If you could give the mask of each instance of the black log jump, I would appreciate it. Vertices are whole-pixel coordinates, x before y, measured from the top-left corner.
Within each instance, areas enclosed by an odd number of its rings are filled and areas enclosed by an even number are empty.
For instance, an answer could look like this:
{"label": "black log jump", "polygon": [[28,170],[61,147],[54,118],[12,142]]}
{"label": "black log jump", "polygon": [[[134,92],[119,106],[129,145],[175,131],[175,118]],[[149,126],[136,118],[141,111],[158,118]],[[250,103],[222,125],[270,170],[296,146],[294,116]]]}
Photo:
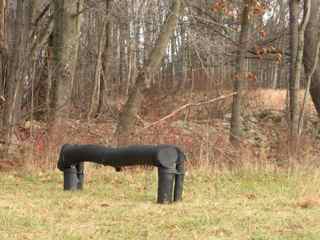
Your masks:
{"label": "black log jump", "polygon": [[178,201],[182,199],[183,184],[184,178],[184,167],[185,155],[180,149],[172,145],[160,145],[156,146],[148,145],[136,145],[120,148],[111,148],[100,145],[82,145],[64,144],[61,149],[59,159],[57,166],[64,174],[64,190],[80,190],[83,188],[84,178],[84,162],[87,161],[114,167],[118,169],[125,166],[144,165],[154,166],[158,167],[158,194],[157,203],[170,203],[173,201]]}

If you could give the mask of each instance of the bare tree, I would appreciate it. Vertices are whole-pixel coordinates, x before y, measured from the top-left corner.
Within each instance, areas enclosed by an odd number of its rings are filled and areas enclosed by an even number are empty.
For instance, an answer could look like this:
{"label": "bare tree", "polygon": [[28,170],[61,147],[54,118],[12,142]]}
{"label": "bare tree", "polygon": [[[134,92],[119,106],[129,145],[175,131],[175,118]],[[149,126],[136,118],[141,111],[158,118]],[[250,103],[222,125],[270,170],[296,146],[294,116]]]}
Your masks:
{"label": "bare tree", "polygon": [[[6,100],[4,96],[5,96],[5,80],[6,75],[7,63],[8,58],[7,58],[6,29],[6,20],[5,22],[6,16],[6,0],[0,0],[0,97],[1,97],[0,101],[0,105],[1,107]],[[0,121],[0,126],[2,126],[2,121]]]}
{"label": "bare tree", "polygon": [[290,134],[293,139],[297,135],[298,115],[299,108],[298,101],[298,93],[300,86],[300,79],[296,76],[297,60],[297,55],[299,44],[298,40],[299,30],[299,9],[300,1],[296,0],[291,0],[293,1],[289,1],[290,15],[290,51],[291,55],[290,66],[289,91],[289,98],[290,102],[289,107],[290,115],[289,113],[290,121]]}
{"label": "bare tree", "polygon": [[102,72],[102,58],[103,52],[105,48],[106,28],[106,18],[104,17],[101,18],[97,17],[98,19],[97,24],[100,28],[97,28],[98,34],[98,38],[97,53],[95,70],[94,75],[94,84],[93,91],[91,95],[91,100],[89,108],[88,117],[89,119],[95,117],[98,112],[99,105],[102,93],[102,80],[103,80],[101,76]]}
{"label": "bare tree", "polygon": [[[311,6],[310,19],[306,28],[305,35],[304,33],[305,42],[303,60],[304,65],[305,69],[307,75],[309,75],[312,70],[315,60],[320,57],[316,55],[317,51],[317,46],[320,39],[319,31],[320,25],[320,0],[311,0]],[[320,117],[320,68],[319,64],[316,64],[314,72],[311,79],[310,89],[310,93],[313,103],[318,114]]]}
{"label": "bare tree", "polygon": [[236,74],[234,81],[234,90],[237,94],[233,98],[231,123],[230,140],[233,144],[238,145],[241,135],[241,112],[242,90],[242,86],[243,82],[246,78],[246,64],[245,60],[248,47],[249,36],[250,18],[250,13],[252,5],[253,5],[253,1],[249,0],[243,0],[243,7],[241,17],[241,30],[239,40],[239,47],[235,70]]}
{"label": "bare tree", "polygon": [[290,102],[289,106],[290,128],[291,146],[292,150],[296,151],[296,144],[299,133],[299,116],[300,112],[299,107],[299,100],[300,80],[301,76],[303,55],[304,41],[304,34],[309,20],[310,14],[310,10],[311,0],[305,0],[304,5],[303,18],[301,23],[299,26],[300,1],[289,1],[290,13],[290,46],[291,54],[290,67],[289,90],[289,98]]}
{"label": "bare tree", "polygon": [[13,36],[13,41],[12,46],[8,54],[9,59],[8,62],[8,72],[6,76],[6,85],[5,98],[6,100],[4,108],[3,119],[5,131],[5,141],[10,145],[14,127],[18,122],[20,117],[21,111],[21,103],[23,91],[22,90],[26,67],[27,62],[26,59],[26,52],[28,40],[28,30],[25,26],[24,22],[26,18],[26,4],[22,1],[17,1],[15,11],[16,19],[15,17]]}
{"label": "bare tree", "polygon": [[53,53],[53,88],[51,89],[53,92],[53,104],[55,108],[55,115],[59,118],[65,118],[69,116],[71,105],[71,99],[73,83],[78,55],[79,42],[81,22],[82,0],[54,0],[54,27],[52,35]]}
{"label": "bare tree", "polygon": [[118,138],[120,144],[126,144],[129,134],[134,131],[136,117],[141,105],[144,95],[143,91],[144,86],[146,77],[150,76],[160,65],[166,49],[170,40],[171,35],[175,31],[177,23],[178,17],[182,8],[182,0],[175,0],[172,7],[162,28],[155,45],[150,54],[146,64],[144,65],[143,69],[139,72],[134,85],[131,89],[128,98],[120,115],[119,123],[118,123],[116,131],[116,135]]}

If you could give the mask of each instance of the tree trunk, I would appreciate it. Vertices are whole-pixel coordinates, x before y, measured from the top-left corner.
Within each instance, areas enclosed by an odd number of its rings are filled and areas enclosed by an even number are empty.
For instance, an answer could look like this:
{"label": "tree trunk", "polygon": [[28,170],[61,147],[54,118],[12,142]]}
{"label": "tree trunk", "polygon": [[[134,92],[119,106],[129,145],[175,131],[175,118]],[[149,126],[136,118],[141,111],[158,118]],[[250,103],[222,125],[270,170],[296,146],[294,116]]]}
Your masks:
{"label": "tree trunk", "polygon": [[6,47],[5,33],[6,33],[5,23],[6,1],[7,0],[0,0],[0,50],[2,54],[2,50]]}
{"label": "tree trunk", "polygon": [[119,84],[118,86],[119,90],[119,94],[122,94],[123,90],[127,87],[125,87],[127,83],[126,78],[125,70],[126,70],[125,58],[126,58],[125,50],[126,46],[125,40],[126,34],[126,30],[123,24],[119,24],[119,43],[118,41],[119,47]]}
{"label": "tree trunk", "polygon": [[[320,0],[311,0],[311,6],[310,19],[308,24],[304,35],[305,39],[305,42],[303,59],[306,75],[308,75],[312,70],[316,57],[320,56],[315,56],[316,52],[317,44],[320,39],[319,32],[320,22],[319,24],[320,18]],[[316,110],[320,117],[320,68],[319,63],[316,67],[311,79],[310,92],[311,97]]]}
{"label": "tree trunk", "polygon": [[71,108],[71,101],[73,82],[77,60],[79,43],[81,19],[81,15],[79,12],[82,6],[82,0],[54,0],[54,27],[52,35],[53,51],[53,67],[52,86],[56,86],[50,89],[53,91],[53,100],[54,114],[57,119],[68,118]]}
{"label": "tree trunk", "polygon": [[[6,17],[6,0],[0,0],[0,99],[0,110],[2,105],[4,105],[6,100],[5,97],[6,78],[7,62],[8,58],[7,57],[6,33],[6,27],[5,29],[6,23],[5,19]],[[0,120],[0,127],[4,126],[3,125],[3,117],[1,117]]]}
{"label": "tree trunk", "polygon": [[246,78],[246,59],[245,59],[248,46],[249,37],[250,17],[250,12],[252,4],[252,0],[243,0],[243,7],[241,19],[241,29],[239,41],[239,47],[237,60],[236,65],[236,76],[234,80],[234,84],[233,88],[236,93],[233,98],[232,111],[231,123],[230,140],[235,146],[239,145],[240,141],[241,133],[241,119],[242,85]]}
{"label": "tree trunk", "polygon": [[101,77],[102,63],[102,55],[104,48],[105,43],[106,27],[106,20],[103,16],[103,20],[102,18],[97,25],[100,25],[100,30],[98,27],[98,45],[96,63],[94,75],[94,85],[91,97],[91,102],[89,107],[88,118],[89,119],[95,117],[98,111],[100,98],[101,94],[101,85],[102,81]]}
{"label": "tree trunk", "polygon": [[290,12],[290,44],[291,56],[290,67],[289,90],[289,99],[290,135],[293,149],[295,149],[294,143],[296,142],[298,136],[299,114],[299,104],[298,97],[299,99],[300,79],[301,73],[303,52],[304,42],[304,32],[308,22],[310,14],[310,6],[307,6],[310,4],[310,0],[305,0],[304,7],[304,14],[300,29],[299,26],[299,0],[293,0],[289,2]]}
{"label": "tree trunk", "polygon": [[148,76],[156,70],[159,66],[164,55],[172,34],[175,31],[178,17],[182,8],[182,4],[181,0],[175,0],[173,4],[172,8],[162,28],[154,47],[150,53],[148,61],[145,64],[142,70],[139,72],[134,85],[129,92],[129,96],[120,115],[120,116],[116,131],[116,135],[118,138],[118,144],[127,144],[128,138],[130,134],[134,131],[136,116],[140,108],[144,95],[143,90],[146,76]]}
{"label": "tree trunk", "polygon": [[[53,20],[50,16],[47,20],[45,16],[49,16],[50,4],[47,4],[45,8],[41,9],[41,5],[39,0],[29,0],[28,13],[27,19],[30,39],[29,48],[29,55],[32,60],[34,67],[35,75],[34,73],[31,93],[28,92],[29,100],[31,97],[31,109],[34,109],[36,111],[31,111],[33,115],[31,116],[36,120],[45,120],[48,113],[48,109],[46,103],[46,97],[48,93],[48,68],[49,62],[47,53],[49,48],[49,46],[47,50],[45,45],[48,41],[49,37],[52,32],[53,26]],[[38,64],[40,59],[44,61],[44,65]],[[42,55],[46,51],[46,58]]]}
{"label": "tree trunk", "polygon": [[107,21],[105,27],[105,42],[104,47],[101,58],[102,58],[102,77],[100,87],[100,92],[97,113],[100,113],[102,109],[104,101],[105,93],[108,86],[111,86],[111,80],[113,77],[113,73],[111,70],[112,57],[113,53],[112,44],[113,25],[112,18],[110,14],[112,6],[113,0],[106,0],[106,11]]}
{"label": "tree trunk", "polygon": [[[304,5],[303,18],[301,24],[299,28],[298,39],[298,46],[297,55],[294,77],[293,81],[300,83],[297,85],[300,85],[301,78],[302,64],[303,59],[304,41],[304,35],[310,16],[311,0],[304,0]],[[294,140],[300,135],[302,123],[303,115],[302,113],[300,114],[299,100],[298,103],[298,112],[295,121],[297,121],[296,126],[294,126],[291,130],[291,132],[294,132],[293,136],[294,136],[292,140]],[[296,93],[297,97],[298,97],[299,92],[299,88]],[[297,149],[293,144],[294,149]],[[304,99],[303,103],[303,105],[305,101]],[[306,87],[309,88],[309,86]]]}
{"label": "tree trunk", "polygon": [[24,26],[25,9],[23,1],[18,1],[16,8],[16,17],[14,25],[14,35],[12,47],[12,51],[10,53],[10,61],[8,61],[8,73],[6,82],[5,99],[6,99],[4,108],[3,119],[5,130],[5,139],[9,147],[12,138],[13,130],[19,119],[19,115],[21,114],[22,85],[23,84],[22,80],[24,76],[26,60],[25,59],[25,44],[27,43],[27,39],[26,32]]}

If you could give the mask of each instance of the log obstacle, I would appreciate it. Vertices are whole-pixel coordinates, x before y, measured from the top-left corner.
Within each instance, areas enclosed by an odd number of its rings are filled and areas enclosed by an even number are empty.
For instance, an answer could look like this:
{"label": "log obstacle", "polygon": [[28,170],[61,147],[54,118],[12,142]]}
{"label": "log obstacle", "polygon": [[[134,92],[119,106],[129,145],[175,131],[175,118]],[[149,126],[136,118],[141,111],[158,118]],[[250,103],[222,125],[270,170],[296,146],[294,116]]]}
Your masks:
{"label": "log obstacle", "polygon": [[61,149],[57,166],[59,170],[63,171],[64,179],[64,190],[82,190],[84,183],[84,163],[86,161],[113,167],[117,170],[125,166],[145,165],[150,166],[154,166],[158,168],[158,192],[157,203],[169,203],[182,200],[184,176],[184,162],[186,158],[183,152],[177,147],[173,145],[159,145],[155,146],[151,145],[134,145],[126,147],[116,148],[112,148],[99,145],[87,144],[89,145],[64,144]]}

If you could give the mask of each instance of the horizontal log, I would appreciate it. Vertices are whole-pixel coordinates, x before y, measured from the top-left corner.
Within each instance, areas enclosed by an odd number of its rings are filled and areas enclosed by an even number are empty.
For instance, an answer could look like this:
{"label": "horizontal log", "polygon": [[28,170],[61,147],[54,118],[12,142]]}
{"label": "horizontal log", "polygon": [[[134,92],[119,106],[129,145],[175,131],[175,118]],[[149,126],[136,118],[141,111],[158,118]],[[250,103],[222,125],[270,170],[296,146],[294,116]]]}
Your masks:
{"label": "horizontal log", "polygon": [[112,148],[101,145],[96,145],[90,144],[84,145],[66,144],[62,146],[58,163],[58,168],[62,171],[70,166],[79,164],[79,163],[87,161],[110,166],[117,168],[125,166],[142,165],[148,165],[167,168],[170,169],[174,169],[178,161],[180,152],[181,152],[175,145],[159,145],[155,146],[151,145],[132,145],[127,147],[117,148]]}

